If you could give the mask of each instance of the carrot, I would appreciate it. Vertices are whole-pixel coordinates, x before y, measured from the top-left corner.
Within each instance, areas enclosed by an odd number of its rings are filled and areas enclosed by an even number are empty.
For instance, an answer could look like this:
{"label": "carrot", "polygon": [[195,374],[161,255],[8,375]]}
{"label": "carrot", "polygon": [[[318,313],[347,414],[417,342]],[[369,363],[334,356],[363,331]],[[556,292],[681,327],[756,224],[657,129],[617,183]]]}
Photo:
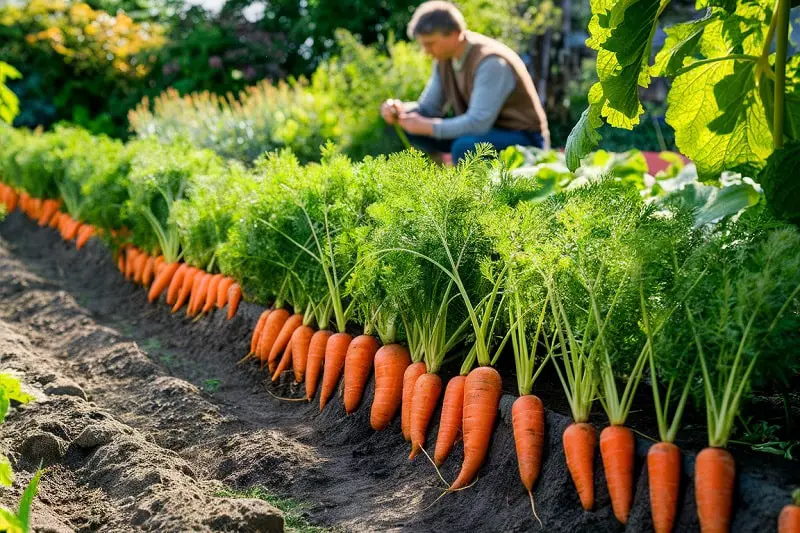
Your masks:
{"label": "carrot", "polygon": [[135,283],[142,284],[142,277],[144,270],[145,265],[149,257],[149,254],[142,252],[136,258],[134,262],[134,273],[133,278]]}
{"label": "carrot", "polygon": [[65,240],[70,241],[76,238],[79,231],[82,225],[79,221],[72,219],[66,231]]}
{"label": "carrot", "polygon": [[727,533],[730,528],[735,471],[735,463],[731,454],[723,448],[713,447],[704,448],[696,457],[695,470],[695,493],[697,510],[702,533]]}
{"label": "carrot", "polygon": [[124,274],[125,264],[125,260],[124,253],[120,253],[118,257],[117,264],[119,271]]}
{"label": "carrot", "polygon": [[7,212],[10,213],[14,211],[18,207],[19,203],[19,194],[11,188],[9,186],[9,192],[6,199]]}
{"label": "carrot", "polygon": [[229,286],[228,293],[229,310],[227,317],[230,321],[236,313],[239,304],[241,300],[242,295],[241,286],[235,282]]}
{"label": "carrot", "polygon": [[464,392],[463,425],[464,458],[461,471],[451,486],[451,490],[462,488],[470,483],[477,473],[488,451],[489,443],[494,426],[502,390],[502,381],[498,371],[489,366],[482,366],[474,369],[468,374],[465,384]]}
{"label": "carrot", "polygon": [[93,225],[85,224],[78,233],[78,237],[76,243],[77,249],[81,249],[95,233],[95,229]]}
{"label": "carrot", "polygon": [[217,289],[220,282],[223,276],[222,274],[217,274],[212,276],[210,280],[207,288],[207,292],[205,298],[205,304],[202,309],[202,313],[208,313],[212,309],[216,302]]}
{"label": "carrot", "polygon": [[424,362],[417,362],[410,365],[406,368],[403,376],[402,395],[401,428],[403,436],[407,441],[411,441],[411,424],[413,400],[413,395],[417,379],[426,372],[426,366]]}
{"label": "carrot", "polygon": [[289,317],[289,311],[283,308],[279,308],[272,311],[267,319],[262,330],[260,338],[257,344],[255,353],[261,362],[262,368],[266,363],[273,344],[280,334],[282,328]]}
{"label": "carrot", "polygon": [[153,267],[155,278],[156,278],[160,275],[163,268],[166,263],[163,255],[159,255],[155,258]]}
{"label": "carrot", "polygon": [[346,414],[352,414],[357,408],[361,401],[372,368],[375,355],[379,347],[378,340],[371,335],[358,335],[350,344],[345,357],[344,372],[344,405]]}
{"label": "carrot", "polygon": [[48,227],[55,229],[59,227],[60,223],[63,213],[59,211],[57,211],[50,220]]}
{"label": "carrot", "polygon": [[228,303],[228,290],[234,282],[233,278],[226,277],[223,278],[218,287],[217,293],[216,304],[217,308],[221,308]]}
{"label": "carrot", "polygon": [[540,473],[544,444],[545,414],[542,402],[536,395],[528,394],[516,399],[512,406],[512,424],[521,481],[529,493],[533,493],[533,487]]}
{"label": "carrot", "polygon": [[177,312],[185,303],[190,294],[195,278],[200,272],[196,267],[188,267],[185,272],[179,293],[176,301],[171,311],[173,313]]}
{"label": "carrot", "polygon": [[327,403],[327,402],[334,393],[343,369],[346,356],[349,346],[352,341],[352,336],[346,333],[341,332],[333,335],[328,340],[325,351],[324,360],[324,368],[320,398],[320,412]]}
{"label": "carrot", "polygon": [[432,417],[442,391],[442,382],[441,377],[437,374],[429,373],[425,373],[416,380],[413,393],[411,415],[411,424],[410,429],[412,448],[408,459],[414,459],[425,444],[427,428]]}
{"label": "carrot", "polygon": [[370,416],[370,426],[377,431],[383,430],[388,426],[401,404],[402,398],[404,375],[405,371],[411,363],[409,352],[405,347],[399,344],[389,344],[381,347],[376,353],[374,361],[375,373],[375,391]]}
{"label": "carrot", "polygon": [[290,341],[292,347],[292,364],[296,383],[300,383],[304,380],[309,347],[314,331],[310,326],[302,325],[295,330]]}
{"label": "carrot", "polygon": [[250,349],[247,355],[248,357],[254,355],[256,347],[264,326],[265,322],[271,311],[272,310],[268,309],[263,311],[258,320],[254,329],[253,335],[251,339]]}
{"label": "carrot", "polygon": [[302,325],[303,317],[303,313],[297,313],[288,317],[284,322],[277,336],[268,351],[268,356],[267,361],[270,372],[274,372],[278,363],[277,358],[280,353],[285,349],[288,344],[295,329]]}
{"label": "carrot", "polygon": [[132,246],[130,246],[125,249],[125,276],[128,280],[132,279],[134,269],[133,268],[135,258],[138,254],[138,250]]}
{"label": "carrot", "polygon": [[144,265],[142,272],[142,283],[144,286],[149,288],[153,280],[154,271],[155,265],[154,266],[155,257],[151,256],[147,256]]}
{"label": "carrot", "polygon": [[[166,302],[169,305],[174,305],[177,299],[183,284],[184,279],[190,266],[186,263],[182,263],[177,268],[177,269],[172,276],[168,286]],[[154,292],[152,288],[150,292]],[[155,301],[156,297],[151,301]]]}
{"label": "carrot", "polygon": [[171,283],[176,275],[180,267],[179,263],[174,262],[172,263],[165,263],[161,271],[151,286],[148,295],[148,301],[152,303],[156,301],[164,290],[169,286],[171,288]]}
{"label": "carrot", "polygon": [[306,396],[309,402],[312,400],[316,392],[318,382],[325,356],[325,352],[328,340],[334,334],[328,330],[320,330],[315,332],[311,339],[308,350],[306,372]]}
{"label": "carrot", "polygon": [[437,466],[441,466],[451,451],[458,437],[462,430],[462,424],[464,397],[464,389],[466,376],[459,375],[451,379],[448,383],[445,391],[434,455],[434,462]]}
{"label": "carrot", "polygon": [[654,529],[656,533],[668,533],[672,531],[676,516],[679,495],[681,464],[681,456],[679,448],[671,442],[659,442],[650,447],[647,457],[647,462],[651,508]]}
{"label": "carrot", "polygon": [[290,340],[276,369],[272,376],[272,382],[277,381],[282,373],[287,370],[292,360],[292,352],[293,348]]}
{"label": "carrot", "polygon": [[57,200],[52,199],[44,200],[39,218],[37,222],[39,226],[42,227],[48,225],[51,219],[58,211],[61,203]]}
{"label": "carrot", "polygon": [[211,274],[204,272],[195,290],[194,288],[192,293],[196,292],[196,297],[194,300],[193,305],[190,305],[189,314],[193,316],[197,315],[200,311],[204,304],[208,289],[208,286],[212,277]]}
{"label": "carrot", "polygon": [[632,432],[627,426],[613,425],[603,429],[600,435],[600,443],[601,455],[614,515],[622,524],[627,524],[629,514],[633,499],[634,437]]}
{"label": "carrot", "polygon": [[793,504],[789,504],[784,507],[779,515],[778,528],[778,533],[800,533],[800,489],[796,489],[792,494],[793,500]]}
{"label": "carrot", "polygon": [[584,510],[591,510],[594,503],[593,471],[594,451],[596,443],[596,432],[594,426],[584,422],[579,423],[573,423],[568,426],[563,435],[563,442],[567,465],[579,495]]}

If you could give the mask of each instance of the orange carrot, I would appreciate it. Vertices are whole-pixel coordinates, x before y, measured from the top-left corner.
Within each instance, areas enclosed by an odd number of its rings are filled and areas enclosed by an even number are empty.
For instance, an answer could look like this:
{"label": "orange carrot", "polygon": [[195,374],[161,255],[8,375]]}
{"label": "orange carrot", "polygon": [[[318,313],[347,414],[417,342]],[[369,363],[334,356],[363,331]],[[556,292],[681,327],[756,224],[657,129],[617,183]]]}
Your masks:
{"label": "orange carrot", "polygon": [[293,347],[292,356],[292,364],[296,383],[300,383],[304,380],[309,347],[314,331],[310,326],[302,325],[295,330],[290,341]]}
{"label": "orange carrot", "polygon": [[650,447],[647,457],[648,476],[651,510],[653,521],[653,526],[656,533],[671,533],[676,517],[679,494],[681,465],[681,456],[679,448],[674,444],[667,442],[659,442]]}
{"label": "orange carrot", "polygon": [[38,220],[38,225],[41,227],[48,225],[51,219],[58,211],[60,206],[60,201],[53,199],[49,199],[44,201],[42,207],[39,219]]}
{"label": "orange carrot", "polygon": [[401,404],[402,399],[404,374],[407,368],[411,363],[409,352],[404,346],[393,343],[381,347],[376,354],[374,359],[375,375],[375,391],[370,416],[370,426],[377,431],[383,430],[388,426]]}
{"label": "orange carrot", "polygon": [[346,414],[352,414],[357,408],[360,402],[371,371],[375,355],[379,347],[378,340],[371,335],[360,335],[351,341],[345,357],[344,372],[344,405]]}
{"label": "orange carrot", "polygon": [[76,238],[79,231],[82,225],[79,221],[72,219],[65,233],[65,240],[70,241]]}
{"label": "orange carrot", "polygon": [[408,459],[413,459],[419,452],[425,444],[426,434],[429,423],[432,417],[442,391],[442,381],[440,375],[429,373],[425,373],[416,380],[413,391],[411,417],[411,425],[410,429],[412,448]]}
{"label": "orange carrot", "polygon": [[[62,217],[63,213],[59,211],[57,211],[51,218],[50,223],[49,221],[48,227],[55,229],[58,228]],[[10,208],[9,211],[10,213]]]}
{"label": "orange carrot", "polygon": [[236,313],[240,302],[241,301],[242,293],[240,285],[235,282],[228,288],[228,295],[229,309],[227,317],[230,321]]}
{"label": "orange carrot", "polygon": [[208,313],[212,309],[216,302],[217,290],[219,284],[223,276],[222,274],[217,274],[212,276],[209,282],[207,289],[207,293],[205,299],[205,304],[202,309],[202,313]]}
{"label": "orange carrot", "polygon": [[459,375],[453,378],[449,381],[445,390],[439,428],[436,443],[434,455],[434,462],[437,466],[441,466],[451,451],[462,429],[463,406],[464,400],[464,388],[466,380],[466,376]]}
{"label": "orange carrot", "polygon": [[464,458],[461,471],[451,486],[451,490],[462,488],[469,484],[475,477],[488,451],[489,442],[492,434],[502,391],[502,381],[500,375],[494,368],[487,366],[474,368],[468,375],[465,384],[464,394],[463,425]]}
{"label": "orange carrot", "polygon": [[160,275],[162,270],[166,264],[163,255],[158,255],[154,261],[154,275],[156,279]]}
{"label": "orange carrot", "polygon": [[267,362],[268,356],[275,341],[278,337],[283,326],[289,317],[289,311],[285,309],[281,308],[272,311],[267,319],[262,330],[260,339],[257,344],[255,353],[261,362],[262,368]]}
{"label": "orange carrot", "polygon": [[176,262],[171,263],[165,263],[161,271],[153,283],[148,293],[148,301],[152,303],[156,301],[164,290],[169,286],[171,287],[171,283],[180,267],[180,265]]}
{"label": "orange carrot", "polygon": [[272,382],[277,381],[282,373],[287,370],[292,359],[292,352],[293,348],[290,340],[276,369],[272,376]]}
{"label": "orange carrot", "polygon": [[627,524],[628,518],[633,498],[634,438],[632,431],[624,426],[612,426],[602,429],[600,436],[600,442],[601,456],[614,515],[623,524]]}
{"label": "orange carrot", "polygon": [[545,414],[542,402],[537,396],[529,394],[518,397],[512,406],[512,423],[521,480],[528,492],[532,493],[534,485],[540,473],[544,444]]}
{"label": "orange carrot", "polygon": [[341,332],[333,335],[328,340],[324,356],[324,367],[320,398],[320,412],[327,403],[327,402],[334,393],[342,372],[348,348],[352,340],[352,336],[346,333]]}
{"label": "orange carrot", "polygon": [[793,500],[793,504],[789,504],[785,506],[779,516],[778,527],[778,533],[800,533],[800,489],[796,489],[792,494]]}
{"label": "orange carrot", "polygon": [[[186,274],[189,268],[189,265],[185,263],[181,263],[177,268],[177,269],[172,276],[168,286],[166,302],[169,305],[174,305],[180,292]],[[150,301],[155,301],[156,297],[155,297]]]}
{"label": "orange carrot", "polygon": [[217,293],[216,304],[217,308],[221,308],[228,303],[228,290],[234,282],[233,278],[224,277],[220,283],[218,287]]}
{"label": "orange carrot", "polygon": [[190,315],[193,316],[197,315],[200,311],[204,304],[208,289],[208,286],[212,277],[211,274],[204,272],[198,284],[196,289],[193,289],[193,293],[196,291],[196,296],[193,303],[190,307]]}
{"label": "orange carrot", "polygon": [[568,426],[563,435],[563,442],[567,465],[579,495],[584,510],[591,510],[594,503],[594,489],[593,485],[594,475],[593,471],[594,453],[596,442],[596,429],[590,424],[583,422],[579,423],[573,423]]}
{"label": "orange carrot", "polygon": [[309,346],[307,358],[306,373],[306,394],[308,401],[311,401],[315,395],[325,356],[325,352],[328,340],[334,334],[330,331],[326,330],[318,330],[312,337]]}
{"label": "orange carrot", "polygon": [[256,347],[264,326],[265,322],[271,311],[272,310],[268,309],[263,311],[258,320],[254,329],[253,335],[251,339],[251,343],[249,352],[248,357],[254,354]]}
{"label": "orange carrot", "polygon": [[95,229],[93,225],[85,224],[78,233],[78,237],[76,243],[77,249],[81,249],[95,233]]}
{"label": "orange carrot", "polygon": [[695,469],[695,491],[697,511],[702,533],[727,533],[730,529],[735,471],[735,463],[731,454],[723,448],[709,447],[704,449],[696,456]]}
{"label": "orange carrot", "polygon": [[402,397],[401,424],[401,428],[403,436],[407,441],[411,441],[411,425],[413,398],[415,384],[418,378],[426,372],[426,366],[424,362],[416,362],[406,368],[403,376]]}
{"label": "orange carrot", "polygon": [[192,286],[193,286],[195,277],[199,274],[200,271],[194,267],[188,267],[184,275],[180,290],[175,303],[171,311],[173,313],[177,312],[186,302],[190,294]]}
{"label": "orange carrot", "polygon": [[153,280],[154,271],[155,265],[154,266],[155,257],[151,256],[147,256],[144,265],[142,273],[142,283],[144,286],[149,288]]}
{"label": "orange carrot", "polygon": [[149,257],[149,254],[142,252],[136,258],[134,262],[134,273],[133,278],[135,283],[141,284],[145,265]]}
{"label": "orange carrot", "polygon": [[133,246],[125,247],[125,278],[129,280],[132,279],[134,269],[133,267],[135,258],[138,254],[138,250]]}
{"label": "orange carrot", "polygon": [[268,351],[268,356],[267,361],[270,372],[274,372],[278,362],[277,357],[287,346],[295,329],[302,325],[303,319],[303,314],[294,314],[285,320],[277,336]]}
{"label": "orange carrot", "polygon": [[124,253],[120,253],[117,260],[117,265],[120,272],[124,274],[125,264],[125,262]]}

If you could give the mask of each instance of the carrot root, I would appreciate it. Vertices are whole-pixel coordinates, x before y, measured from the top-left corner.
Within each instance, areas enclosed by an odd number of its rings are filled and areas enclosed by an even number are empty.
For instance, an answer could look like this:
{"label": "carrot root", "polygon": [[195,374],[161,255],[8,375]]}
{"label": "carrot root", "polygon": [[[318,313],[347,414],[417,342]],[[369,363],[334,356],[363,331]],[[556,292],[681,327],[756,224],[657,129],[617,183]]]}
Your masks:
{"label": "carrot root", "polygon": [[596,429],[590,424],[584,422],[570,424],[564,432],[563,441],[567,465],[581,501],[582,507],[587,511],[592,509],[594,502],[594,476],[593,467],[596,442]]}

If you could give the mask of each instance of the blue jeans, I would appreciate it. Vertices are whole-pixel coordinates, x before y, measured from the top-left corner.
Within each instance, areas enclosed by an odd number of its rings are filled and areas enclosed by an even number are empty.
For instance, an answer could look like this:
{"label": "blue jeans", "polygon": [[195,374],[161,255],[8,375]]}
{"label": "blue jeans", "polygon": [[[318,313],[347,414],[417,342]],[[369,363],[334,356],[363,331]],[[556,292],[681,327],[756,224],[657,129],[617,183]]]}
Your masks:
{"label": "blue jeans", "polygon": [[464,136],[453,139],[442,139],[421,135],[406,134],[412,146],[429,153],[436,152],[448,152],[452,154],[453,163],[457,164],[465,157],[466,153],[474,149],[475,145],[481,143],[489,143],[498,151],[513,145],[534,146],[542,149],[544,140],[540,132],[533,132],[506,130],[494,128],[482,134]]}

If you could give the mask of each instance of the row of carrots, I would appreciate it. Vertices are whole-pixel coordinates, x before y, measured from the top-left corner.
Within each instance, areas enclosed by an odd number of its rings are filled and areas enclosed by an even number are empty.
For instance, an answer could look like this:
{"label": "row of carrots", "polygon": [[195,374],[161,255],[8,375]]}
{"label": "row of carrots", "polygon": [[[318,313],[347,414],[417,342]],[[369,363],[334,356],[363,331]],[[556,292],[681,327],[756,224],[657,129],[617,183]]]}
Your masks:
{"label": "row of carrots", "polygon": [[[265,310],[256,321],[248,353],[242,361],[255,360],[269,371],[273,382],[290,369],[297,384],[305,382],[306,399],[311,402],[319,392],[320,411],[325,407],[343,378],[345,412],[349,415],[358,409],[370,376],[374,369],[375,391],[370,413],[370,426],[377,431],[386,429],[400,410],[402,435],[411,445],[410,460],[424,449],[427,430],[443,389],[440,376],[427,372],[425,362],[412,363],[408,349],[400,344],[381,345],[374,336],[315,330],[300,314],[279,308]],[[450,379],[445,389],[433,461],[438,468],[445,462],[460,435],[464,442],[464,459],[460,474],[448,490],[459,490],[471,484],[486,456],[502,392],[500,375],[492,367],[484,366]],[[228,306],[228,320],[235,316],[242,294],[239,284],[222,274],[211,274],[182,262],[166,263],[162,256],[153,256],[129,244],[120,250],[116,264],[126,278],[148,288],[148,299],[152,304],[164,293],[173,313],[187,305],[187,316],[195,316]],[[521,481],[531,495],[541,469],[544,442],[545,412],[541,399],[531,394],[517,398],[512,407],[512,423]],[[676,516],[680,482],[680,451],[670,443],[657,443],[648,456],[651,506],[656,533],[671,532]],[[59,210],[60,201],[36,199],[0,183],[0,201],[11,211],[18,207],[41,226],[57,227],[65,240],[77,239],[78,249],[96,232],[92,226],[81,224]],[[617,461],[607,461],[613,450],[606,450],[624,427],[612,425],[601,433],[600,443],[614,515],[625,524],[633,502],[633,445],[622,446]],[[585,509],[593,508],[593,468],[596,431],[590,424],[571,424],[563,436],[567,462]],[[800,489],[779,517],[779,533],[800,533]],[[634,440],[629,429],[619,440]],[[718,531],[701,524],[703,531]],[[714,514],[725,514],[724,510],[716,509]],[[698,511],[704,503],[698,500]]]}
{"label": "row of carrots", "polygon": [[[386,429],[400,409],[402,434],[412,445],[410,460],[423,450],[427,430],[442,390],[441,378],[437,374],[427,373],[425,362],[412,363],[408,348],[396,343],[381,346],[375,336],[364,334],[354,337],[347,333],[334,333],[328,330],[314,330],[311,326],[303,324],[303,314],[290,314],[285,308],[264,310],[255,325],[249,352],[243,360],[254,359],[269,370],[273,383],[291,367],[296,384],[305,381],[306,399],[312,402],[319,388],[320,412],[326,405],[343,378],[343,406],[348,415],[356,411],[361,403],[364,391],[374,367],[375,391],[370,413],[370,426],[377,431]],[[434,455],[435,466],[441,466],[450,453],[459,436],[463,434],[464,458],[461,473],[448,490],[458,490],[473,481],[488,452],[489,442],[502,392],[500,375],[492,367],[478,367],[466,376],[457,376],[450,381],[444,396],[441,420]],[[529,441],[539,441],[539,464],[543,440],[544,412],[541,408],[541,432],[514,431],[519,445],[530,447]]]}
{"label": "row of carrots", "polygon": [[148,301],[152,303],[158,300],[161,295],[166,292],[166,303],[171,306],[173,314],[187,304],[187,315],[192,317],[202,314],[207,314],[215,308],[221,309],[228,305],[227,319],[231,320],[236,313],[242,296],[241,288],[232,278],[219,274],[211,274],[200,269],[181,262],[166,263],[162,255],[151,255],[131,245],[122,248],[117,258],[117,266],[125,278],[148,288]]}
{"label": "row of carrots", "polygon": [[77,249],[81,249],[96,232],[96,228],[89,224],[85,224],[74,219],[65,212],[60,211],[61,200],[35,198],[24,192],[18,193],[8,185],[0,183],[0,200],[9,212],[13,211],[17,206],[41,227],[47,226],[57,229],[64,240],[76,240]]}

